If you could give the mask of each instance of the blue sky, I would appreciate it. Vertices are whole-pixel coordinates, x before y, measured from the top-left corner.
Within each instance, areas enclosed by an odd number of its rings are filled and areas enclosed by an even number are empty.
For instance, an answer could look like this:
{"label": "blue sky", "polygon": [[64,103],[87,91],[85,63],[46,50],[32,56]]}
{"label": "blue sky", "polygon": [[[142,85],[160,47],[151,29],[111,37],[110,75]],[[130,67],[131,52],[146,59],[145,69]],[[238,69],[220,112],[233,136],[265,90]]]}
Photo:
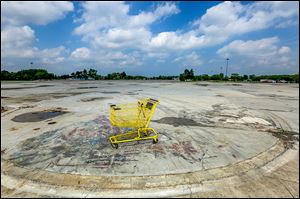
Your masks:
{"label": "blue sky", "polygon": [[193,2],[133,2],[129,1],[125,2],[9,2],[1,1],[1,70],[15,71],[32,68],[44,68],[57,74],[66,74],[86,68],[97,68],[99,74],[104,75],[108,73],[125,71],[127,74],[151,76],[158,75],[177,75],[187,68],[192,68],[198,74],[212,74],[225,72],[226,58],[230,58],[228,74],[234,73],[247,74],[290,74],[299,73],[299,2],[225,2],[221,1]]}

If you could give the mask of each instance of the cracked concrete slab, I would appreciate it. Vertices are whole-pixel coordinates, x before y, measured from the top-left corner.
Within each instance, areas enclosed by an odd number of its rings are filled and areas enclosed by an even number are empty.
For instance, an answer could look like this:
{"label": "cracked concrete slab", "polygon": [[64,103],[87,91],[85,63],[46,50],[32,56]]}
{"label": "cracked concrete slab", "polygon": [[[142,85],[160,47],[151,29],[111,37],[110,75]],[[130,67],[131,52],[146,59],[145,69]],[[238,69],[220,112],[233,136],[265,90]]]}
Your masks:
{"label": "cracked concrete slab", "polygon": [[[36,82],[29,86],[21,82],[9,83],[1,82],[1,107],[6,110],[1,113],[1,185],[4,189],[0,194],[5,197],[46,197],[174,197],[178,196],[205,197],[254,197],[259,196],[264,197],[299,196],[299,191],[296,187],[299,183],[299,162],[296,157],[299,153],[299,89],[292,84],[253,84],[241,83],[237,86],[230,83],[190,83],[150,81],[53,81],[50,82]],[[143,141],[120,144],[118,149],[111,148],[108,136],[127,131],[113,126],[109,123],[109,104],[133,102],[144,97],[158,98],[160,102],[150,124],[159,134],[159,143]],[[265,188],[252,188],[260,185]],[[285,188],[278,191],[280,185]]]}

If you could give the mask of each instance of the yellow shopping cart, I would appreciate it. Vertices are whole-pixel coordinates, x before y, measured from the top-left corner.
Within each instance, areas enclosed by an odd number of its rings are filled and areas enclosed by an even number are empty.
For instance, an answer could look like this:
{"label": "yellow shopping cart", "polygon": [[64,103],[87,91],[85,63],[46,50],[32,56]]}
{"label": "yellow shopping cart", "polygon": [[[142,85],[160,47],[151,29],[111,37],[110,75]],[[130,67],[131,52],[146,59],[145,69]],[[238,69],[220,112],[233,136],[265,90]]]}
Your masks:
{"label": "yellow shopping cart", "polygon": [[110,105],[110,121],[113,126],[124,128],[132,128],[129,131],[109,137],[111,144],[114,148],[118,148],[118,143],[128,142],[149,139],[153,139],[153,143],[158,143],[158,134],[153,128],[149,128],[148,126],[153,115],[156,107],[159,102],[159,100],[148,98],[138,100],[138,103],[133,103],[114,105]]}

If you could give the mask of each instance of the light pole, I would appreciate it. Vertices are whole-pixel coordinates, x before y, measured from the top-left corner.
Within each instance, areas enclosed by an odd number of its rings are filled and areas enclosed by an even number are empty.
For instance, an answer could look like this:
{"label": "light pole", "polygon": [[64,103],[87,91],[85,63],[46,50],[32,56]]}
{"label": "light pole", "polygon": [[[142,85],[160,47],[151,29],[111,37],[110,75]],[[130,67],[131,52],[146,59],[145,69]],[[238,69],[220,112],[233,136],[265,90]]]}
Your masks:
{"label": "light pole", "polygon": [[226,68],[226,77],[228,77],[227,74],[228,68],[228,64],[229,58],[226,58],[227,63]]}

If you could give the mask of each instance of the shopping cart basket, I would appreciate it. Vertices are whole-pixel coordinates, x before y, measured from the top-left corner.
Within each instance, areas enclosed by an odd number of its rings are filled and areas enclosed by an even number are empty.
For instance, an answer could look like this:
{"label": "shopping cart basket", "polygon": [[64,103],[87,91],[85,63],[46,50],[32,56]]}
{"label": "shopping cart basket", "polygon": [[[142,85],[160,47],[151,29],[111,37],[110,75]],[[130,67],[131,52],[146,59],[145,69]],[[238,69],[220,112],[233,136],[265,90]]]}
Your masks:
{"label": "shopping cart basket", "polygon": [[128,142],[141,140],[152,139],[154,144],[158,142],[158,134],[153,128],[149,128],[148,126],[153,115],[156,107],[159,102],[159,100],[149,98],[138,100],[138,103],[133,103],[114,105],[110,105],[110,121],[113,126],[124,128],[129,128],[132,129],[124,133],[119,134],[109,137],[111,144],[114,148],[118,148],[118,143]]}

